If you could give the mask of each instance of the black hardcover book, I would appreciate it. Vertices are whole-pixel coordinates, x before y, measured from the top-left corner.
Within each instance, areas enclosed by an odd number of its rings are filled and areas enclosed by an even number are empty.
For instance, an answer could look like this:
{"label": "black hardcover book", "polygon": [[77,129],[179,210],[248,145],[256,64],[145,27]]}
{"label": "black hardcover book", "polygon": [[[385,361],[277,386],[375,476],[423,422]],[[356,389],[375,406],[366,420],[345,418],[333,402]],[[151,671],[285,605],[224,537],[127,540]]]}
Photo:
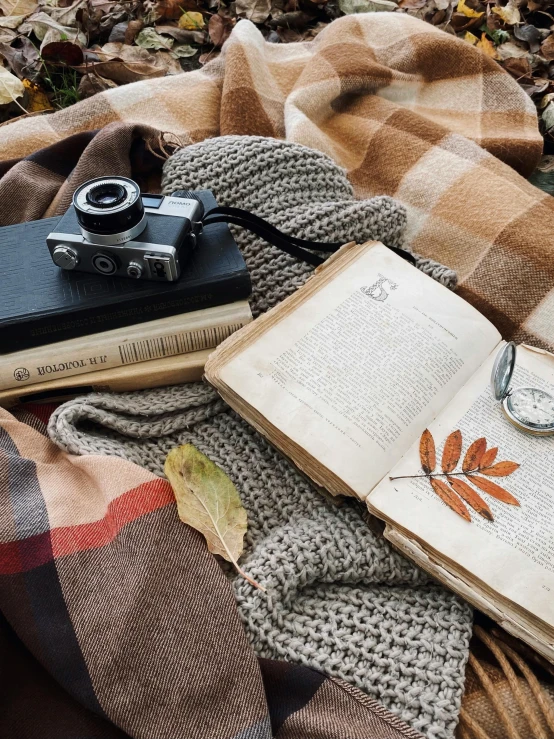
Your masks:
{"label": "black hardcover book", "polygon": [[[0,354],[59,341],[199,309],[246,299],[251,294],[251,280],[243,259],[226,223],[209,225],[200,237],[196,250],[184,267],[180,279],[175,282],[157,282],[66,271],[59,268],[52,262],[45,240],[61,218],[57,217],[0,228]],[[207,211],[217,204],[211,192],[205,191],[198,193]]]}

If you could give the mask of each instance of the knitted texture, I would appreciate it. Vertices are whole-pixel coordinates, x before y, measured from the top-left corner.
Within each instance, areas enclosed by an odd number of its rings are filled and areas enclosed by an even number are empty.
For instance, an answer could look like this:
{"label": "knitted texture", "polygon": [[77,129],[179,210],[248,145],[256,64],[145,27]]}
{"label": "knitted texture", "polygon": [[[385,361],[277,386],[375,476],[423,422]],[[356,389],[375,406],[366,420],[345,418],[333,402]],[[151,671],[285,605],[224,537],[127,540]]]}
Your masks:
{"label": "knitted texture", "polygon": [[[61,405],[50,418],[49,436],[71,454],[117,454],[162,475],[165,456],[175,445],[193,443],[225,471],[236,485],[248,514],[246,545],[241,564],[248,573],[268,588],[264,595],[226,568],[233,580],[238,608],[252,646],[258,656],[280,658],[313,667],[356,685],[431,739],[452,738],[461,702],[472,621],[471,608],[438,585],[392,549],[386,541],[367,526],[359,503],[328,501],[250,426],[229,409],[210,387],[199,383],[124,394],[91,394]],[[166,166],[163,190],[211,188],[220,203],[252,209],[279,227],[304,238],[339,241],[379,239],[390,245],[401,245],[405,215],[389,197],[356,202],[343,172],[323,155],[295,145],[265,139],[226,137],[183,149]],[[250,268],[254,284],[254,312],[259,313],[274,305],[304,282],[311,269],[237,228],[235,233]],[[439,264],[428,269],[444,275]]]}
{"label": "knitted texture", "polygon": [[[181,149],[166,162],[162,184],[164,195],[179,189],[211,189],[219,204],[236,206],[252,211],[291,235],[318,241],[339,242],[379,240],[389,246],[406,247],[403,242],[406,219],[405,209],[389,197],[378,197],[363,201],[355,200],[352,187],[346,176],[346,172],[324,154],[300,145],[264,137],[226,136],[208,140]],[[255,316],[272,307],[304,283],[313,268],[271,246],[256,236],[238,227],[232,226],[231,230],[242,251],[252,276],[253,290],[251,305]],[[456,286],[457,278],[454,271],[430,259],[415,255],[417,267],[451,289]]]}

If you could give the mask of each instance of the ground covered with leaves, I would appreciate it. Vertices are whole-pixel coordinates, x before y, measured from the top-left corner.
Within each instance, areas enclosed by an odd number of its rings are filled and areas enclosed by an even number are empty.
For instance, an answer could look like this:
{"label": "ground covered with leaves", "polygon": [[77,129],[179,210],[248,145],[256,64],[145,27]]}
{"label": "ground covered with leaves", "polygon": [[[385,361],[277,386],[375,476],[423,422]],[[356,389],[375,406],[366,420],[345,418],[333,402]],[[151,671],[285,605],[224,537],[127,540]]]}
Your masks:
{"label": "ground covered with leaves", "polygon": [[332,20],[344,14],[383,11],[405,13],[418,17],[480,48],[508,71],[537,105],[546,153],[554,154],[554,0],[442,0],[236,0],[227,3],[223,0],[0,0],[0,123],[18,116],[63,108],[98,92],[128,83],[197,68],[215,57],[237,21],[245,17],[255,23],[270,43],[283,43],[312,39]]}

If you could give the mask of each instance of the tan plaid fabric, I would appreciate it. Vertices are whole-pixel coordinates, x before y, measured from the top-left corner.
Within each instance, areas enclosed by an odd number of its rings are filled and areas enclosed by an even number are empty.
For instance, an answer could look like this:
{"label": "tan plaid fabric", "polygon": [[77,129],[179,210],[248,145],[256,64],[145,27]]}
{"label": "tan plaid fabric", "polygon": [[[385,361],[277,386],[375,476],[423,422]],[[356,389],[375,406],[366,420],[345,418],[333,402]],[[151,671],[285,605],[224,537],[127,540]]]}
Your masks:
{"label": "tan plaid fabric", "polygon": [[527,183],[521,175],[530,175],[541,153],[541,143],[533,103],[495,62],[470,45],[423,22],[400,13],[373,13],[341,18],[325,28],[313,42],[284,45],[267,43],[252,23],[239,22],[220,57],[199,71],[127,85],[101,94],[55,114],[28,118],[0,127],[0,160],[18,159],[79,132],[89,131],[119,121],[175,134],[185,144],[220,134],[255,134],[288,139],[324,151],[345,167],[360,197],[389,193],[405,204],[409,212],[409,236],[414,250],[451,266],[461,274],[460,293],[488,316],[505,336],[554,349],[554,265],[551,243],[554,226],[553,199]]}

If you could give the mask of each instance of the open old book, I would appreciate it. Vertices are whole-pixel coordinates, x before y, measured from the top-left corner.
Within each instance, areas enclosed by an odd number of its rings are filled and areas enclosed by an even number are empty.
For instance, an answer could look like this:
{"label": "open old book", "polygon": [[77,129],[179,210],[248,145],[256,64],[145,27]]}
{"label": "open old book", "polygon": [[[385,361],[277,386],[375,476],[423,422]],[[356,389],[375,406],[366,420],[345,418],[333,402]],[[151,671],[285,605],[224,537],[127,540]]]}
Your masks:
{"label": "open old book", "polygon": [[[494,360],[503,342],[494,326],[465,301],[418,270],[377,242],[347,245],[317,270],[304,287],[271,311],[231,336],[210,356],[204,373],[224,399],[313,481],[332,495],[351,495],[365,501],[371,513],[386,522],[385,535],[401,552],[554,662],[554,436],[530,436],[512,426],[491,393],[489,381]],[[426,428],[434,437],[439,474],[444,442],[454,430],[462,433],[461,465],[469,445],[485,436],[488,449],[499,447],[497,460],[511,460],[521,465],[508,477],[486,477],[505,488],[519,505],[509,504],[473,486],[490,511],[486,519],[465,502],[469,520],[462,518],[436,494],[422,468],[419,439]],[[513,385],[532,385],[554,394],[554,355],[520,346]],[[472,482],[460,471],[457,480]],[[392,480],[403,475],[420,475]]]}

